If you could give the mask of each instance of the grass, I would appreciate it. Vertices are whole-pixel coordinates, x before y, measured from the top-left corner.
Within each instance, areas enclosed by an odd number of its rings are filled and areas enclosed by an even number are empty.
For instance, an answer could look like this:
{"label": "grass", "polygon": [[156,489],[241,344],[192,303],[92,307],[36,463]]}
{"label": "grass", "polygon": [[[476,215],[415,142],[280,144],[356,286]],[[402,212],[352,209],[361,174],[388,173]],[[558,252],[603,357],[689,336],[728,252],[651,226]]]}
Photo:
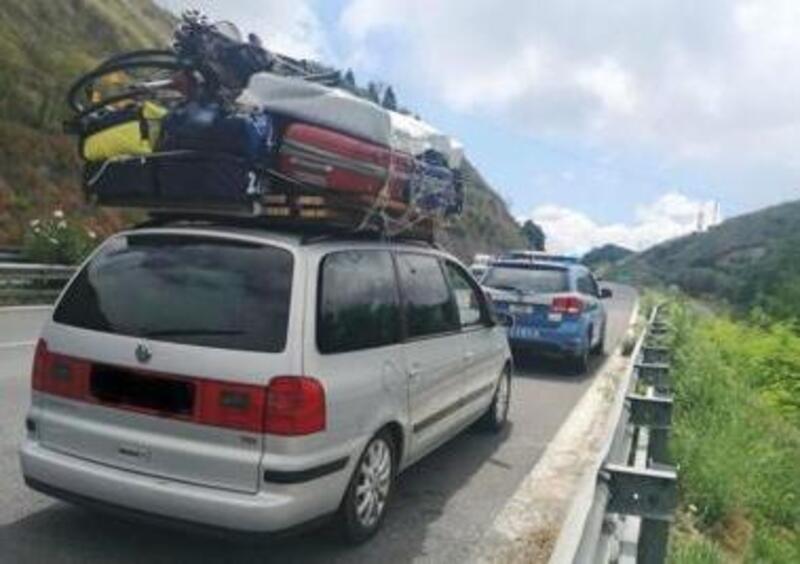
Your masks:
{"label": "grass", "polygon": [[753,562],[800,562],[800,410],[793,395],[800,373],[800,338],[784,325],[758,326],[708,314],[701,317],[684,306],[675,306],[672,318],[677,328],[674,366],[676,391],[675,415],[671,448],[679,467],[681,502],[681,517],[674,528],[670,560],[678,563],[738,561]]}

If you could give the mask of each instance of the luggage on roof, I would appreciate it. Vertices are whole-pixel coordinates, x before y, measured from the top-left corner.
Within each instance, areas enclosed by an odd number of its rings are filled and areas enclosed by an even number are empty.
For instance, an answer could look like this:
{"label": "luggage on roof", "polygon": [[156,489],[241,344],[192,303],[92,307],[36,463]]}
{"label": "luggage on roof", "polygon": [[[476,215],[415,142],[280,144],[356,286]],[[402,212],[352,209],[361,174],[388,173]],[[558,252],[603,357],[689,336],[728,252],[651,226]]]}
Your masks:
{"label": "luggage on roof", "polygon": [[256,108],[262,108],[274,114],[285,116],[293,120],[321,126],[381,145],[389,147],[391,135],[391,122],[388,111],[370,101],[355,96],[345,91],[293,77],[286,77],[267,72],[262,72],[252,75],[247,87],[237,100],[241,106]]}
{"label": "luggage on roof", "polygon": [[85,162],[86,193],[97,205],[140,208],[153,212],[252,215],[275,221],[295,221],[349,225],[353,230],[374,227],[397,233],[461,212],[464,195],[459,171],[464,151],[458,142],[418,119],[391,111],[342,89],[329,86],[339,73],[309,71],[313,64],[300,62],[266,51],[255,41],[241,42],[234,33],[189,15],[176,30],[174,49],[141,51],[115,56],[80,78],[69,91],[68,101],[75,113],[68,130],[78,135],[81,155]]}

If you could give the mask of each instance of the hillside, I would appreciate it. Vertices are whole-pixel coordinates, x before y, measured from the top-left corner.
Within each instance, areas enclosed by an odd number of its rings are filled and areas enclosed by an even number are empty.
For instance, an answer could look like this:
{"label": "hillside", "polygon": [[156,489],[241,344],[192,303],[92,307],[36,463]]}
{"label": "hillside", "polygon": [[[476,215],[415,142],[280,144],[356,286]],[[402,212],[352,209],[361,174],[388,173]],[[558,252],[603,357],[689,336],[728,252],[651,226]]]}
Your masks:
{"label": "hillside", "polygon": [[[4,0],[0,4],[0,245],[19,244],[31,220],[48,215],[55,209],[61,209],[102,236],[118,229],[130,220],[130,215],[91,208],[84,203],[79,178],[79,165],[72,140],[60,133],[60,124],[65,115],[64,93],[73,78],[110,54],[137,48],[161,46],[167,43],[176,18],[147,0]],[[502,200],[471,165],[467,164],[467,212],[442,234],[440,241],[465,259],[477,252],[524,245],[517,225]]]}
{"label": "hillside", "polygon": [[614,244],[609,243],[592,249],[581,258],[581,262],[594,270],[606,272],[610,267],[633,254],[634,252],[624,247]]}
{"label": "hillside", "polygon": [[[669,286],[674,285],[695,296],[707,296],[725,300],[738,307],[747,309],[758,305],[770,312],[784,312],[779,315],[797,317],[800,312],[800,201],[795,201],[733,218],[703,233],[695,233],[663,243],[620,262],[609,274],[618,280],[643,285]],[[793,313],[787,311],[787,305],[791,305]]]}
{"label": "hillside", "polygon": [[528,245],[518,224],[512,216],[502,198],[496,194],[485,180],[469,161],[466,161],[464,170],[466,203],[464,213],[437,237],[441,244],[465,261],[469,262],[476,253],[494,254],[504,249],[515,248],[526,248]]}
{"label": "hillside", "polygon": [[75,76],[109,55],[121,51],[164,44],[170,33],[176,19],[147,0],[4,0],[0,5],[0,244],[19,244],[29,221],[59,208],[102,235],[116,230],[126,222],[124,216],[118,213],[89,209],[84,203],[79,181],[77,156],[72,140],[60,133],[60,123],[67,113],[63,95]]}

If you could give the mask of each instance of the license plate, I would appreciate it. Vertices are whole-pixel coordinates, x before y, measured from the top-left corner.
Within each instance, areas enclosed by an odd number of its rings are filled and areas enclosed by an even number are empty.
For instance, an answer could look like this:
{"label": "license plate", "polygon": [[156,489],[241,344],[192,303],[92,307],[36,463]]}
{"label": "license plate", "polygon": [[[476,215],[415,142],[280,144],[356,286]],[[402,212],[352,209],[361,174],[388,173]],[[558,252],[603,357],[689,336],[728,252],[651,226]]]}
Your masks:
{"label": "license plate", "polygon": [[532,313],[532,306],[515,304],[510,304],[509,309],[510,313],[515,314],[528,314]]}
{"label": "license plate", "polygon": [[539,330],[530,327],[518,326],[513,326],[510,330],[509,335],[511,338],[522,339],[534,339],[539,338],[540,334]]}

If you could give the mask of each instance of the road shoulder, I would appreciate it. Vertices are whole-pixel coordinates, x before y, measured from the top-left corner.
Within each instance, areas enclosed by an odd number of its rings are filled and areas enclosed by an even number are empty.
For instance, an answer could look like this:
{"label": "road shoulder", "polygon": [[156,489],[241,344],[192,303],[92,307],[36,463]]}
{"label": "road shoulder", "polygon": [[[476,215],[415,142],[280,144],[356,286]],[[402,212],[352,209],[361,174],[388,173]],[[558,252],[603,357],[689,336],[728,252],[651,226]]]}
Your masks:
{"label": "road shoulder", "polygon": [[[620,386],[624,385],[626,375],[631,359],[622,355],[621,343],[606,359],[592,383],[546,449],[542,457],[496,517],[491,527],[484,536],[477,561],[489,563],[546,563],[550,558],[560,531],[572,514],[576,513],[573,507],[578,492],[591,485],[595,478],[594,461],[603,448],[608,426],[616,409],[615,399]],[[632,327],[638,315],[638,301],[628,324]]]}

